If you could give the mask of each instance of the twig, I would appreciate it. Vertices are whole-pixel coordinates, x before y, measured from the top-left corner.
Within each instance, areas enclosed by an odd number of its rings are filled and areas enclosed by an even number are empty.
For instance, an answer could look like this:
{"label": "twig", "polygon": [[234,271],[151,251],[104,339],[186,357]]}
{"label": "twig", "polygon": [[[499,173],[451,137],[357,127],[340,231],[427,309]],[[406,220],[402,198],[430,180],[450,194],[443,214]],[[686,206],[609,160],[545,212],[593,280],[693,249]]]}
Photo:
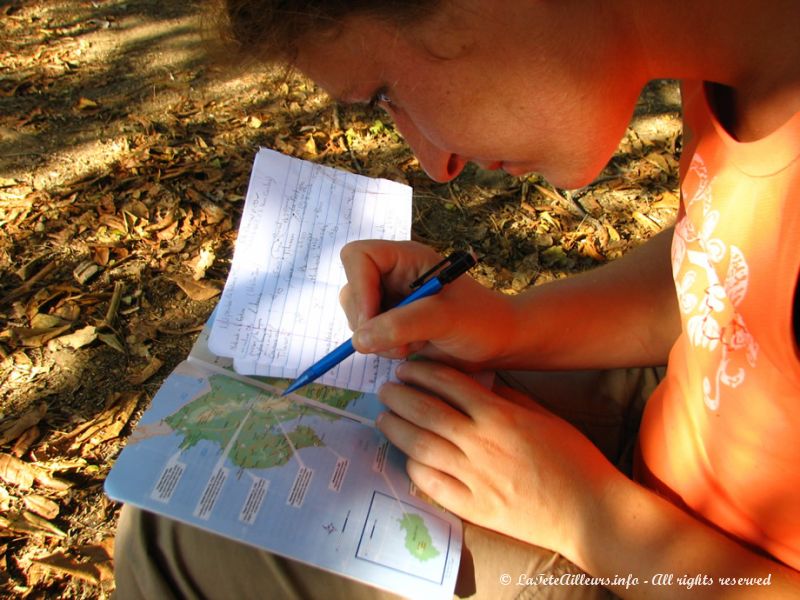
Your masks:
{"label": "twig", "polygon": [[118,311],[121,300],[124,284],[120,281],[116,281],[111,300],[102,324],[100,328],[105,327],[112,328]]}

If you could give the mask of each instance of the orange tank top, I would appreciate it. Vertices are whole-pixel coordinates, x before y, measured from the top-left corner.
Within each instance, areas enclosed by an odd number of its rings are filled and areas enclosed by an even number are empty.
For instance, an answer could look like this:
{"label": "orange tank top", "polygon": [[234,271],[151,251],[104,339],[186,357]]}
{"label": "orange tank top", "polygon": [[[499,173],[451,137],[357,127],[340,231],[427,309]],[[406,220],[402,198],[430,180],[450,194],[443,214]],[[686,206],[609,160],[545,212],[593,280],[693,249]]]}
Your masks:
{"label": "orange tank top", "polygon": [[666,376],[648,403],[640,432],[640,468],[637,475],[645,484],[668,495],[707,522],[800,571],[800,357],[792,326],[793,300],[800,272],[800,113],[763,140],[744,144],[731,137],[712,114],[702,82],[684,83],[685,150],[682,159],[682,202],[672,244],[672,267],[682,319],[682,333],[671,350]]}

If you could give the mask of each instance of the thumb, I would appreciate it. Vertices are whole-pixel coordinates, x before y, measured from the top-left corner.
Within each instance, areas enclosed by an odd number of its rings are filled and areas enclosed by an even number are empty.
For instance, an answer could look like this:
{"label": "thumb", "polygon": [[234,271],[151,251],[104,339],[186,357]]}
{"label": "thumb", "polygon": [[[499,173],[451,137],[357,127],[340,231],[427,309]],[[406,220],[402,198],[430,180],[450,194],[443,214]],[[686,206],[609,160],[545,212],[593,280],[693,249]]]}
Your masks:
{"label": "thumb", "polygon": [[362,323],[353,334],[353,345],[358,352],[383,354],[389,352],[397,354],[409,354],[411,345],[419,349],[421,344],[437,337],[443,331],[444,319],[432,317],[438,299],[434,297],[419,300],[409,305],[392,309]]}

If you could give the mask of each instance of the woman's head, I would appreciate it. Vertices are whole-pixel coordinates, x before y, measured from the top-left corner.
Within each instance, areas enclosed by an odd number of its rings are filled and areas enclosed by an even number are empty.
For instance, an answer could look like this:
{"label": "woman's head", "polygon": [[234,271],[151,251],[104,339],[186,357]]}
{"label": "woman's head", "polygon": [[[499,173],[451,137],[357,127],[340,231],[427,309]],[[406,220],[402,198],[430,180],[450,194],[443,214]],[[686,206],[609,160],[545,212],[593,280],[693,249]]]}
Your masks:
{"label": "woman's head", "polygon": [[232,27],[241,43],[253,47],[257,53],[282,58],[309,76],[340,102],[365,103],[374,100],[388,112],[430,176],[437,181],[450,181],[469,160],[487,168],[501,168],[516,175],[537,171],[561,188],[585,185],[601,171],[623,134],[644,79],[615,15],[603,3],[586,0],[559,2],[521,0],[499,3],[488,0],[442,0],[438,3],[342,1],[303,3],[299,12],[296,2],[227,0]]}
{"label": "woman's head", "polygon": [[421,19],[435,10],[438,4],[437,0],[313,0],[309,1],[291,0],[217,0],[218,9],[224,29],[230,39],[236,42],[244,52],[251,53],[263,58],[281,61],[293,61],[303,40],[310,36],[333,34],[349,17],[366,16],[401,24]]}

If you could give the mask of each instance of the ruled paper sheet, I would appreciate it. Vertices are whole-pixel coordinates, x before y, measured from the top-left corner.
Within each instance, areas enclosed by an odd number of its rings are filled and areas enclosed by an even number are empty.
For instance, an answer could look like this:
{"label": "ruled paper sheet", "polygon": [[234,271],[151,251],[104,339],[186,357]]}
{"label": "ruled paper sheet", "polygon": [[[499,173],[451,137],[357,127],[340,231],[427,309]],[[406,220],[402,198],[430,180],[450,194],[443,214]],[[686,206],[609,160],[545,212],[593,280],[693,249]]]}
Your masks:
{"label": "ruled paper sheet", "polygon": [[[362,239],[406,240],[410,238],[411,220],[411,188],[391,181],[356,175],[262,149],[255,158],[231,268],[219,305],[209,341],[210,351],[233,359],[235,370],[241,374],[293,378],[352,335],[338,300],[338,293],[347,280],[338,253],[347,242]],[[317,381],[330,385],[372,393],[392,375],[396,361],[356,353]]]}

